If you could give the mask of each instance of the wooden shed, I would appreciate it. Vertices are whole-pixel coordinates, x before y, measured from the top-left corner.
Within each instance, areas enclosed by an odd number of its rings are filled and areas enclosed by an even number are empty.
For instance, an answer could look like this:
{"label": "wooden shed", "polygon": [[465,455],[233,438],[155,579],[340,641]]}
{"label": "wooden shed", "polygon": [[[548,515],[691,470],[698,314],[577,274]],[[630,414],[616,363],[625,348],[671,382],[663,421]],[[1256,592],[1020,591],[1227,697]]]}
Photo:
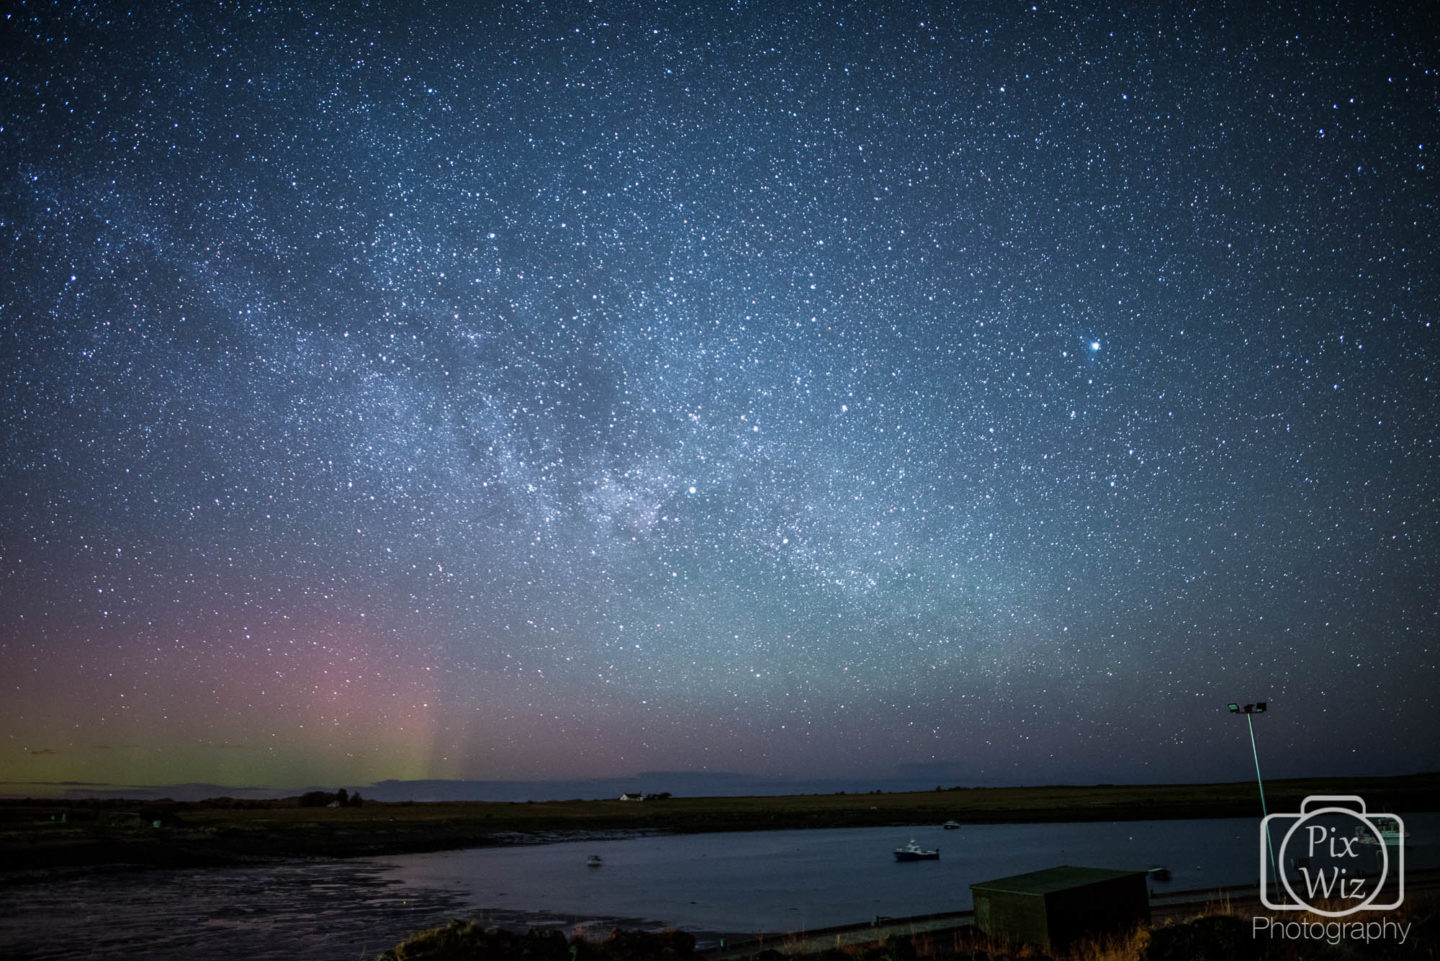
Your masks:
{"label": "wooden shed", "polygon": [[1047,951],[1061,949],[1080,939],[1117,933],[1150,920],[1146,872],[1067,866],[1061,866],[971,885],[976,927],[989,936],[1014,944],[1034,944]]}

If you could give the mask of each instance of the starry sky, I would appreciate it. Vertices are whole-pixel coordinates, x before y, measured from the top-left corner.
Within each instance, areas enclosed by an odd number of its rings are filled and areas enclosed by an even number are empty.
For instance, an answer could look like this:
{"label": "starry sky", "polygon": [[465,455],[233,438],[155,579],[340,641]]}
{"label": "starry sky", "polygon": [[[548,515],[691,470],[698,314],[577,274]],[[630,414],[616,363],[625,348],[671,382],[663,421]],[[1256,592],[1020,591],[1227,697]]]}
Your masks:
{"label": "starry sky", "polygon": [[651,771],[730,772],[765,778],[915,778],[939,785],[1252,778],[1249,736],[1225,702],[1269,700],[1255,731],[1268,776],[1435,770],[1440,682],[1440,395],[1437,364],[1440,102],[1438,34],[1394,4],[575,2],[526,3],[154,4],[16,2],[4,13],[0,116],[0,781],[26,786],[206,783],[277,788],[399,779],[594,779]]}

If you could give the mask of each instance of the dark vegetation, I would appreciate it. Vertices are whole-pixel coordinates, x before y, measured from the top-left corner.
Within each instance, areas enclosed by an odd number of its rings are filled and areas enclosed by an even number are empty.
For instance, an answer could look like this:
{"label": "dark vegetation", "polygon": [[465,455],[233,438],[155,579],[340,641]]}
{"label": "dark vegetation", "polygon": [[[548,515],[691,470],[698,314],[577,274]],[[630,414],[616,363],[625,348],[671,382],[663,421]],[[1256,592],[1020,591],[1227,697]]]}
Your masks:
{"label": "dark vegetation", "polygon": [[[1393,961],[1434,958],[1440,938],[1440,922],[1429,900],[1423,907],[1385,916],[1411,925],[1404,945],[1396,939],[1372,942],[1274,941],[1252,936],[1250,915],[1220,908],[1176,922],[1138,928],[1106,940],[1085,941],[1048,955],[1032,947],[998,944],[973,928],[965,927],[810,953],[782,952],[773,948],[758,949],[752,954],[725,952],[727,958],[743,957],[752,961],[1046,961],[1343,961],[1372,958]],[[552,929],[517,932],[484,928],[470,921],[458,921],[413,936],[379,957],[381,961],[613,961],[698,961],[708,955],[696,951],[694,938],[683,931],[646,932],[615,930],[605,941],[589,942]]]}
{"label": "dark vegetation", "polygon": [[1406,961],[1436,958],[1436,940],[1440,927],[1433,913],[1407,918],[1414,923],[1403,945],[1396,939],[1370,942],[1276,941],[1252,937],[1251,917],[1221,912],[1198,916],[1174,923],[1142,928],[1113,939],[1081,942],[1051,955],[1033,948],[996,945],[974,929],[961,929],[943,934],[891,939],[878,944],[809,954],[783,955],[772,950],[754,956],[754,961],[906,961],[1122,961],[1361,961]]}
{"label": "dark vegetation", "polygon": [[[937,823],[950,819],[972,823],[1196,818],[1259,815],[1254,783],[1198,785],[1121,785],[951,789],[922,792],[745,797],[658,798],[643,802],[608,800],[508,803],[381,803],[341,791],[265,800],[216,798],[200,802],[112,800],[0,800],[0,870],[105,863],[200,865],[289,856],[369,856],[622,831],[700,832],[739,830],[853,827]],[[1433,809],[1440,794],[1440,773],[1404,777],[1278,781],[1266,783],[1270,810],[1296,810],[1309,794],[1360,794],[1374,809],[1400,812]]]}
{"label": "dark vegetation", "polygon": [[[333,793],[323,791],[311,791],[301,795],[297,802],[299,807],[360,807],[364,803],[359,791],[351,795],[344,787]],[[226,798],[218,800],[230,801],[233,808],[233,799]]]}
{"label": "dark vegetation", "polygon": [[651,932],[616,930],[603,942],[590,942],[580,938],[567,939],[563,933],[553,929],[528,931],[523,933],[484,928],[472,922],[456,921],[448,925],[418,934],[380,956],[380,961],[540,961],[689,961],[698,957],[694,951],[695,939],[688,933],[676,931]]}

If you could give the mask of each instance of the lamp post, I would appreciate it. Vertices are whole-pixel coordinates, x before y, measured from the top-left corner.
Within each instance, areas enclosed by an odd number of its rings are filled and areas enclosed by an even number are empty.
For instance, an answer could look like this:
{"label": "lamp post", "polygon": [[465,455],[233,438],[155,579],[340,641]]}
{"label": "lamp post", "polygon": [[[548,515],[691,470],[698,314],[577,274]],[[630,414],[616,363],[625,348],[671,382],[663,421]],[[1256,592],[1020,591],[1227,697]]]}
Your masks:
{"label": "lamp post", "polygon": [[[1262,809],[1262,819],[1268,816],[1260,770],[1253,726],[1253,715],[1265,713],[1267,709],[1267,702],[1261,701],[1251,704],[1240,705],[1236,703],[1227,704],[1231,714],[1242,714],[1246,717],[1249,730]],[[1268,823],[1265,823],[1267,844],[1273,876],[1278,879],[1278,874],[1274,850]]]}

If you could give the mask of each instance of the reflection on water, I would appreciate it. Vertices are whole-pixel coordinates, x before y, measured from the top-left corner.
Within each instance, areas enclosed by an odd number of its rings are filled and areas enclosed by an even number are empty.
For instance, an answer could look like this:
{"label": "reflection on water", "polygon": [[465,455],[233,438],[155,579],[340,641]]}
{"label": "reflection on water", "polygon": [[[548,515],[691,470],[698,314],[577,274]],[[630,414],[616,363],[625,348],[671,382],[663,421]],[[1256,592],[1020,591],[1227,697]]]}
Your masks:
{"label": "reflection on water", "polygon": [[[538,848],[477,849],[391,858],[394,880],[457,890],[479,910],[520,907],[580,915],[626,915],[692,930],[743,933],[807,930],[869,920],[879,915],[896,917],[970,909],[970,883],[1066,864],[1140,870],[1162,864],[1171,870],[1169,882],[1151,881],[1155,893],[1252,884],[1258,879],[1260,851],[1258,818],[1169,821],[967,826],[948,832],[936,826],[653,836],[625,840],[557,843]],[[926,848],[940,848],[940,860],[897,864],[890,852],[913,838]],[[1440,814],[1407,816],[1412,838],[1434,838]],[[1438,866],[1435,845],[1411,844],[1408,867]],[[586,867],[589,855],[600,855],[602,867]]]}
{"label": "reflection on water", "polygon": [[[1211,821],[969,826],[948,832],[936,826],[860,829],[808,830],[644,837],[620,841],[559,843],[537,848],[479,849],[392,858],[395,880],[460,890],[478,908],[521,906],[582,914],[630,914],[685,928],[743,933],[793,931],[869,920],[878,915],[899,916],[965,910],[971,906],[969,883],[1066,863],[1140,869],[1162,862],[1172,869],[1171,889],[1251,881],[1256,869],[1256,821]],[[940,860],[899,864],[890,852],[914,838],[925,848],[940,848]],[[589,855],[601,856],[603,867],[585,867]]]}
{"label": "reflection on water", "polygon": [[[1223,820],[972,826],[945,832],[937,826],[678,835],[477,849],[362,861],[310,861],[260,867],[173,871],[99,871],[3,881],[0,891],[8,909],[0,919],[0,955],[7,959],[142,958],[152,961],[367,959],[415,931],[467,914],[503,927],[539,923],[602,935],[612,926],[668,926],[738,935],[807,930],[874,919],[969,909],[970,883],[1062,864],[1141,869],[1163,863],[1173,871],[1170,883],[1151,883],[1157,893],[1254,882],[1259,871],[1258,819]],[[1440,827],[1440,814],[1407,815],[1407,868],[1440,867],[1440,848],[1430,842]],[[897,863],[890,852],[913,837],[924,847],[941,849],[939,861]],[[588,867],[588,856],[600,855],[602,866]]]}

